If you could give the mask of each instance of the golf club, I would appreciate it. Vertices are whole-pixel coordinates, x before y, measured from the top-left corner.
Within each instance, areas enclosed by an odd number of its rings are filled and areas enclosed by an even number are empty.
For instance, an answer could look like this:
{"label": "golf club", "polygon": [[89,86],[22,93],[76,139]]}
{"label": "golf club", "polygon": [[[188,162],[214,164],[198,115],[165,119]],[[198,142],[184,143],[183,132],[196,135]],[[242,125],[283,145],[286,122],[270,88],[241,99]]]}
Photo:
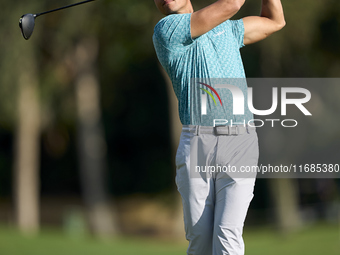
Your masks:
{"label": "golf club", "polygon": [[21,30],[21,32],[24,38],[27,40],[30,38],[33,32],[35,23],[35,18],[42,15],[53,12],[68,8],[83,4],[89,2],[94,1],[96,0],[87,0],[85,1],[84,1],[66,6],[55,9],[48,11],[40,13],[34,14],[26,14],[22,16],[21,17],[19,20],[19,26]]}

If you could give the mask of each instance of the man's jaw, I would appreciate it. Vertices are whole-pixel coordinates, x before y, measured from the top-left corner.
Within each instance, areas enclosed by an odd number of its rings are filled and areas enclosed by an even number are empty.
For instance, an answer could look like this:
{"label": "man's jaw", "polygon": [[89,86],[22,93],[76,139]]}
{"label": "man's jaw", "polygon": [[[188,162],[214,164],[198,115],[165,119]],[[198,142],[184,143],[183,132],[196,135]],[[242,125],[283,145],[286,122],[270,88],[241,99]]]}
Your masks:
{"label": "man's jaw", "polygon": [[182,7],[177,5],[181,5],[180,2],[181,1],[177,2],[177,0],[163,0],[162,7],[162,8],[164,12],[163,14],[167,15],[172,14],[178,14],[189,13],[193,12],[191,5],[189,6],[184,6]]}
{"label": "man's jaw", "polygon": [[162,5],[163,8],[166,14],[166,15],[173,14],[177,14],[176,6],[175,3],[176,3],[175,0],[164,0],[163,4]]}
{"label": "man's jaw", "polygon": [[175,1],[173,0],[164,0],[163,5],[164,6],[169,4]]}

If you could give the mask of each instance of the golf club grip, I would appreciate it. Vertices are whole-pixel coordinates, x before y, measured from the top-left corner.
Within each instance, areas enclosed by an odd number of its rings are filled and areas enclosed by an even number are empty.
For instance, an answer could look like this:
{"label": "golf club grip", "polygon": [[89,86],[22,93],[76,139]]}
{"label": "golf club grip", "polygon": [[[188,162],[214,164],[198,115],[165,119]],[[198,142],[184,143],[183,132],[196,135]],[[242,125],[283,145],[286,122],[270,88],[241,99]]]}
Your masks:
{"label": "golf club grip", "polygon": [[53,12],[68,8],[83,4],[85,4],[85,3],[94,1],[96,0],[87,0],[85,1],[84,1],[77,3],[62,7],[48,11],[40,13],[35,14],[35,17],[39,17],[38,16]]}

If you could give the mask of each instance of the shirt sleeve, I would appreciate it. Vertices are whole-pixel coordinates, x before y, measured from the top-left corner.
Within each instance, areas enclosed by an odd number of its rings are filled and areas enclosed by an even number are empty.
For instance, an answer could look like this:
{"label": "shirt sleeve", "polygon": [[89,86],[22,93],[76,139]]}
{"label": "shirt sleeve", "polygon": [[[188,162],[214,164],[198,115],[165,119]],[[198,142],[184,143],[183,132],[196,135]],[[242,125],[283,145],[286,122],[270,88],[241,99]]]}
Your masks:
{"label": "shirt sleeve", "polygon": [[170,15],[164,18],[160,21],[158,23],[155,27],[154,31],[153,40],[161,45],[171,51],[180,51],[180,49],[191,44],[193,41],[191,37],[191,31],[190,27],[191,13],[186,14],[176,14]]}
{"label": "shirt sleeve", "polygon": [[239,46],[239,48],[241,48],[246,45],[244,45],[244,24],[242,19],[238,19],[240,20],[231,20],[232,32]]}

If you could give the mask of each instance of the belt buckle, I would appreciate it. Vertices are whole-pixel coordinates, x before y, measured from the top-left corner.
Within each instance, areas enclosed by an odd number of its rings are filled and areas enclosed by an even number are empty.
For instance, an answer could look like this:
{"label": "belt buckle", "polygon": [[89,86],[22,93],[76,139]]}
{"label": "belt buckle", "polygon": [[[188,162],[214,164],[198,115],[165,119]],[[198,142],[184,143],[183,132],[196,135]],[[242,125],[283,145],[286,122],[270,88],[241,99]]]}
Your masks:
{"label": "belt buckle", "polygon": [[218,125],[220,126],[215,126],[215,134],[218,135],[231,135],[231,133],[230,126],[228,125]]}
{"label": "belt buckle", "polygon": [[240,127],[238,126],[222,125],[218,125],[220,126],[215,126],[215,131],[216,135],[226,135],[230,136],[232,135],[236,136],[240,135]]}

